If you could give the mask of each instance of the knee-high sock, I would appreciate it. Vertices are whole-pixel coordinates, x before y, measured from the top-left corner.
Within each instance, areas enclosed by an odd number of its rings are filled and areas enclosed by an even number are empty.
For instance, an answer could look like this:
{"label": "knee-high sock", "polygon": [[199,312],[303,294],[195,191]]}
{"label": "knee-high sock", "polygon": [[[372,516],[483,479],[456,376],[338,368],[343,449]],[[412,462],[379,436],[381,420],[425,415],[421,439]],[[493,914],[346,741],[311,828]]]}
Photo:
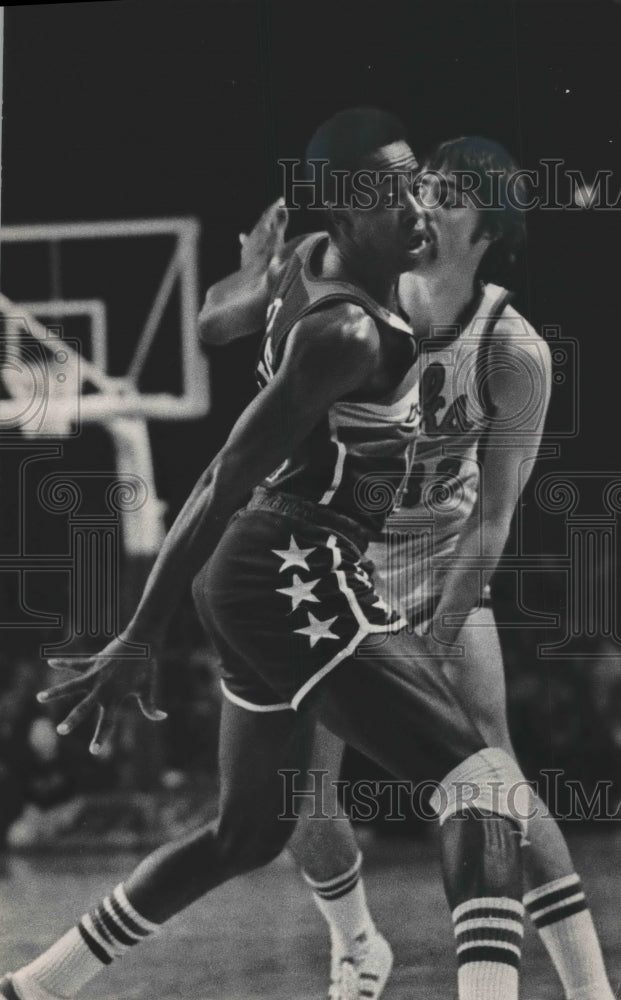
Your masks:
{"label": "knee-high sock", "polygon": [[453,917],[457,948],[459,1000],[517,1000],[518,994],[524,907],[521,898],[522,875],[520,833],[518,826],[503,816],[486,817],[469,810],[446,819],[442,827],[442,848],[445,889]]}
{"label": "knee-high sock", "polygon": [[65,934],[43,954],[13,974],[13,983],[21,1000],[46,1000],[50,998],[71,998],[100,971],[131,948],[151,935],[159,926],[141,916],[127,899],[123,886],[119,885],[92,910],[81,918],[77,925]]}
{"label": "knee-high sock", "polygon": [[356,861],[352,867],[338,876],[326,881],[320,882],[312,879],[304,872],[304,878],[312,888],[314,901],[329,925],[333,947],[333,958],[335,953],[338,958],[352,954],[356,940],[363,934],[371,934],[376,930],[367,905],[361,874],[362,855],[359,851]]}
{"label": "knee-high sock", "polygon": [[524,902],[527,911],[539,933],[563,984],[566,1000],[614,1000],[614,994],[608,980],[600,945],[579,876],[574,873],[541,886],[526,894]]}
{"label": "knee-high sock", "polygon": [[458,906],[453,912],[453,917],[458,963],[458,990],[459,1000],[517,1000],[523,932],[523,905],[513,899],[500,897],[485,897],[471,899]]}

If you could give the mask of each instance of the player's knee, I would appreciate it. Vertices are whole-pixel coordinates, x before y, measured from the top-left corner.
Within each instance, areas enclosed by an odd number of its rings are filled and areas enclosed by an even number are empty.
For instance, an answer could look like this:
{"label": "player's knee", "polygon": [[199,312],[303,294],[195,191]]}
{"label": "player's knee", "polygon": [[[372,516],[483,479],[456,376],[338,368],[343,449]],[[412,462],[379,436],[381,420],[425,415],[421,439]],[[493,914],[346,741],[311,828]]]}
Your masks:
{"label": "player's knee", "polygon": [[442,825],[450,817],[470,810],[483,817],[503,817],[511,821],[521,831],[523,843],[527,835],[528,822],[532,812],[533,794],[514,758],[501,747],[486,747],[466,759],[449,773],[437,786],[432,797],[431,803]]}

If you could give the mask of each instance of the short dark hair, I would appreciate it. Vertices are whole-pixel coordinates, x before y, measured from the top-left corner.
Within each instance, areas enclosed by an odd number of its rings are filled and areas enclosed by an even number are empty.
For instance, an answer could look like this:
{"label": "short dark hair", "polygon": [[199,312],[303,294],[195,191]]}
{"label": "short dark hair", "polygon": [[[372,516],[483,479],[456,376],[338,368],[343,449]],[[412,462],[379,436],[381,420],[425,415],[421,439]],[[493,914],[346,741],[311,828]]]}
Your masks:
{"label": "short dark hair", "polygon": [[497,204],[494,208],[481,207],[479,224],[474,235],[489,234],[493,241],[482,259],[479,270],[479,277],[488,280],[504,275],[513,268],[525,238],[525,226],[524,211],[519,205],[526,202],[526,187],[523,177],[518,177],[510,193],[508,186],[510,180],[519,170],[519,166],[508,151],[499,142],[480,136],[464,136],[441,143],[424,159],[424,168],[444,173],[451,172],[468,171],[480,177],[480,184],[476,192],[483,205]]}
{"label": "short dark hair", "polygon": [[322,160],[328,161],[325,169],[324,200],[329,202],[335,195],[335,185],[329,173],[333,170],[344,170],[352,172],[363,168],[367,157],[375,151],[394,142],[407,140],[405,127],[399,118],[390,112],[370,107],[357,107],[340,111],[317,128],[306,148],[304,158],[304,169],[307,177],[313,179],[315,175],[312,161]]}

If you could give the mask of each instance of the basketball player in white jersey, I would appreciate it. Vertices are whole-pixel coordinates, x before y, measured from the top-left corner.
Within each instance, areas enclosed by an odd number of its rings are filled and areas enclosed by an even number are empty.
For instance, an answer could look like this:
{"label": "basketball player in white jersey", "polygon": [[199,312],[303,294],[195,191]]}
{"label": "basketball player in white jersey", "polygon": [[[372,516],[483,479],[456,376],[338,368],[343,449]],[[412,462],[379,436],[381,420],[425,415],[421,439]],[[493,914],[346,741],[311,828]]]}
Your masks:
{"label": "basketball player in white jersey", "polygon": [[[549,348],[511,305],[505,288],[481,281],[493,268],[510,262],[523,237],[523,219],[517,203],[524,193],[515,185],[511,204],[508,183],[517,168],[503,148],[488,140],[471,137],[443,143],[428,160],[419,180],[419,198],[426,207],[432,247],[414,271],[400,275],[398,298],[419,334],[421,428],[400,508],[389,518],[382,539],[368,547],[388,605],[399,607],[414,627],[432,632],[439,642],[461,646],[462,656],[445,662],[445,670],[485,739],[514,755],[507,723],[505,682],[500,644],[489,597],[489,581],[500,559],[519,498],[536,457],[550,393]],[[290,845],[330,929],[332,955],[330,999],[343,1000],[351,995],[377,1000],[392,968],[390,948],[375,928],[367,906],[360,872],[362,858],[349,825],[344,820],[331,782],[338,777],[343,749],[332,735],[319,728],[312,767],[330,773],[322,784],[324,813],[339,820],[311,819],[315,800],[299,798],[301,817]],[[525,860],[525,905],[561,979],[567,1000],[613,1000],[586,897],[558,825],[538,801],[531,817]],[[242,242],[242,270],[209,289],[201,317],[202,341],[221,344],[253,330],[261,313],[260,287],[267,271],[278,269],[288,215],[282,203],[275,204]],[[460,185],[476,177],[476,201]],[[521,385],[502,373],[511,369],[522,371]],[[350,962],[359,974],[352,994]],[[467,567],[483,556],[484,571]]]}

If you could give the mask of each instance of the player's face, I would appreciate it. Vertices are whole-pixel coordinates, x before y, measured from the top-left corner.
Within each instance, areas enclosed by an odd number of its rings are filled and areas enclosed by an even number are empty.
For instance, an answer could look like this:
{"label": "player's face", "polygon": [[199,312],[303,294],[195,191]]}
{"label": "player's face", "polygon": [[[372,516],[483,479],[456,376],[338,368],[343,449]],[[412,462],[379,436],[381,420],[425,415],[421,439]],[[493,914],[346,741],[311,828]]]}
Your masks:
{"label": "player's face", "polygon": [[417,198],[425,213],[429,237],[428,255],[421,262],[421,267],[446,264],[454,267],[471,256],[475,247],[482,253],[491,240],[487,233],[479,231],[480,221],[479,210],[468,193],[460,187],[460,178],[449,172],[428,172],[423,171],[417,180],[415,188]]}
{"label": "player's face", "polygon": [[416,159],[406,143],[398,142],[377,151],[369,162],[369,169],[377,178],[377,183],[370,184],[367,177],[357,194],[360,207],[352,207],[348,213],[347,226],[348,238],[357,256],[384,273],[398,274],[415,268],[426,247],[426,234],[425,215],[413,194],[413,180],[417,170]]}

